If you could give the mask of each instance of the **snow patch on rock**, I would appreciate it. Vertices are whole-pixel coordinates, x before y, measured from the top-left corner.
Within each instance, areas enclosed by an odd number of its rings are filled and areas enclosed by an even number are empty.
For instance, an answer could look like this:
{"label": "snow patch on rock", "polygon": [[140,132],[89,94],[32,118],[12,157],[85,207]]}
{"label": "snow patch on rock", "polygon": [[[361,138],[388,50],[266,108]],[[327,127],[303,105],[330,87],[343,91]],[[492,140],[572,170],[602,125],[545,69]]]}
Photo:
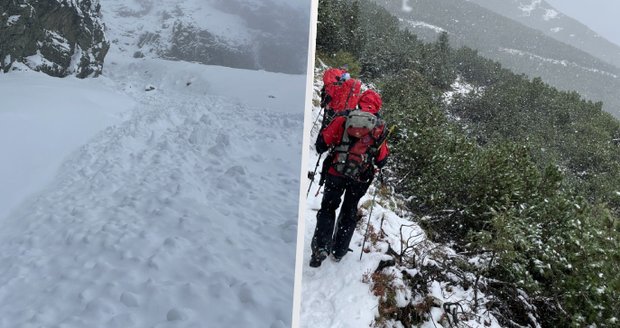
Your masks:
{"label": "snow patch on rock", "polygon": [[543,20],[548,21],[553,19],[558,18],[559,13],[556,11],[552,9],[545,9],[545,13],[543,15]]}
{"label": "snow patch on rock", "polygon": [[531,0],[531,2],[529,3],[522,4],[518,7],[522,12],[524,16],[530,16],[532,12],[533,11],[541,4],[542,0]]}

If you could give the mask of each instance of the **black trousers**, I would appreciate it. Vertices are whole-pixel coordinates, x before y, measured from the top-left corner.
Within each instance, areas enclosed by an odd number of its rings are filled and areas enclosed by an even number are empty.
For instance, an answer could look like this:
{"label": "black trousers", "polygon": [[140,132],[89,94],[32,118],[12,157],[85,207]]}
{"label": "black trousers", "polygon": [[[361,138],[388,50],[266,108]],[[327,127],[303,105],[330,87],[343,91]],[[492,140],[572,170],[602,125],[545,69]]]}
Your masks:
{"label": "black trousers", "polygon": [[[326,179],[324,192],[321,207],[317,214],[317,222],[311,246],[313,253],[317,253],[319,250],[324,249],[338,257],[343,257],[347,253],[357,222],[357,210],[358,202],[368,189],[372,180],[367,182],[357,182],[347,178],[332,175],[328,173]],[[341,197],[344,192],[344,199],[337,223],[335,213],[341,201]],[[333,231],[336,224],[336,232]]]}

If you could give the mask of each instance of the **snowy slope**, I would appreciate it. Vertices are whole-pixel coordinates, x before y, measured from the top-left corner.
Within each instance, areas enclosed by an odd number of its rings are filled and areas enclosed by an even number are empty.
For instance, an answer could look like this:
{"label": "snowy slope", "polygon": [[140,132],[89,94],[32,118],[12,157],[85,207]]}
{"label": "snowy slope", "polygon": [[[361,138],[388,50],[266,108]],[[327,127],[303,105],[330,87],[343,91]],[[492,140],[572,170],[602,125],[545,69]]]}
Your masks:
{"label": "snowy slope", "polygon": [[[483,306],[489,299],[478,290],[479,307],[474,309],[474,288],[464,286],[467,282],[447,273],[425,281],[429,275],[420,272],[430,270],[446,271],[440,263],[443,256],[456,257],[455,252],[449,248],[431,242],[410,214],[402,210],[402,201],[390,192],[377,196],[370,223],[369,236],[364,248],[365,252],[359,260],[373,197],[379,185],[376,181],[359,203],[364,215],[358,225],[349,248],[353,250],[338,263],[327,258],[318,269],[308,265],[311,253],[310,244],[316,223],[316,214],[320,207],[321,195],[315,197],[318,187],[314,183],[306,202],[301,307],[301,327],[323,328],[404,327],[401,321],[385,319],[397,315],[401,308],[403,313],[412,309],[424,309],[427,302],[432,301],[427,310],[419,311],[420,321],[414,327],[450,327],[454,321],[447,311],[451,311],[457,302],[462,308],[457,309],[457,318],[463,327],[500,327],[496,319]],[[390,248],[402,255],[403,262],[379,271],[383,276],[390,277],[389,288],[396,292],[393,299],[386,293],[377,293],[375,287],[377,279],[372,277],[380,262],[394,260],[395,256],[386,254]],[[311,145],[308,170],[313,170],[318,156]],[[315,83],[314,103],[318,103],[318,94],[322,83],[319,78]],[[310,140],[315,141],[320,122],[312,130]],[[417,259],[414,265],[406,265],[406,259]],[[314,107],[313,118],[317,118],[320,108]],[[388,308],[386,303],[394,300],[396,307]],[[418,287],[411,284],[417,278],[422,280]],[[476,277],[466,274],[467,278],[473,281]],[[390,316],[385,315],[386,311],[392,311]]]}
{"label": "snowy slope", "polygon": [[[121,121],[124,113],[136,104],[131,98],[116,91],[113,86],[113,82],[105,78],[80,80],[70,77],[63,79],[55,78],[32,72],[15,72],[10,74],[0,74],[0,96],[3,100],[0,109],[0,192],[0,218],[7,216],[10,210],[23,201],[25,197],[47,185],[63,160],[73,151],[88,139],[107,126]],[[76,120],[80,124],[73,124]]]}
{"label": "snowy slope", "polygon": [[[234,69],[158,59],[135,59],[113,46],[106,62],[105,79],[81,81],[52,79],[35,72],[0,74],[0,88],[2,129],[2,159],[3,178],[20,177],[11,184],[0,184],[0,195],[17,195],[10,202],[2,201],[0,241],[0,327],[289,327],[291,322],[299,182],[299,165],[305,86],[305,76]],[[35,92],[49,97],[27,97]],[[29,178],[28,188],[18,189]]]}
{"label": "snowy slope", "polygon": [[[93,100],[107,99],[99,115],[114,113],[116,99],[131,95],[136,103],[125,121],[109,127],[90,140],[60,140],[67,149],[80,142],[86,142],[64,162],[52,182],[32,200],[24,203],[8,217],[3,218],[0,236],[0,327],[33,327],[62,325],[66,327],[170,327],[174,326],[199,327],[216,323],[240,327],[285,327],[290,325],[295,241],[299,159],[302,110],[291,105],[290,99],[302,99],[303,77],[247,71],[243,72],[183,63],[154,61],[143,64],[130,64],[109,75],[126,91],[109,95],[94,88],[85,90],[94,94]],[[219,78],[226,80],[229,72],[231,76],[244,76],[249,83],[264,82],[241,98],[258,105],[252,107],[237,100],[206,95]],[[60,113],[59,126],[81,125],[86,119],[74,110]],[[50,83],[44,78],[28,76],[21,88],[38,79]],[[144,86],[153,84],[156,90],[145,92]],[[21,129],[17,126],[12,137],[17,140]],[[3,100],[14,95],[2,93]],[[49,132],[43,131],[39,137],[45,138]],[[37,107],[45,108],[43,98]],[[16,98],[8,103],[20,105]],[[273,107],[264,107],[271,99]],[[33,169],[36,174],[50,174]],[[301,86],[296,91],[290,85]]]}

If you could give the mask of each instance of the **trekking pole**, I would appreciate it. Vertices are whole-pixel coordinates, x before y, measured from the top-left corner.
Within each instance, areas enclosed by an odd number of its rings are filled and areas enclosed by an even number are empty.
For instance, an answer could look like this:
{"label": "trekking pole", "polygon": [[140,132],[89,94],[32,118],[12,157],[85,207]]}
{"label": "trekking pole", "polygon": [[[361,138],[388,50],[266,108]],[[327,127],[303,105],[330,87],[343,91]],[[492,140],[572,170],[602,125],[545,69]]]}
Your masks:
{"label": "trekking pole", "polygon": [[365,234],[364,233],[364,238],[360,254],[360,261],[361,261],[364,251],[365,243],[367,239],[370,223],[371,218],[373,209],[374,209],[375,204],[375,200],[378,192],[376,188],[372,201],[371,206],[371,207],[368,218],[367,226]]}
{"label": "trekking pole", "polygon": [[314,178],[318,169],[319,164],[322,156],[322,153],[320,153],[316,163],[314,171],[308,173],[308,178],[311,179],[311,182],[310,182],[306,197],[308,197],[309,193],[311,189],[312,183],[314,182]]}
{"label": "trekking pole", "polygon": [[313,131],[314,129],[316,125],[316,124],[321,116],[321,112],[322,113],[324,109],[322,106],[321,108],[317,116],[317,117],[313,123],[312,128]]}
{"label": "trekking pole", "polygon": [[322,187],[322,184],[319,184],[319,189],[318,187],[317,191],[314,196],[317,197],[318,197],[319,194]]}

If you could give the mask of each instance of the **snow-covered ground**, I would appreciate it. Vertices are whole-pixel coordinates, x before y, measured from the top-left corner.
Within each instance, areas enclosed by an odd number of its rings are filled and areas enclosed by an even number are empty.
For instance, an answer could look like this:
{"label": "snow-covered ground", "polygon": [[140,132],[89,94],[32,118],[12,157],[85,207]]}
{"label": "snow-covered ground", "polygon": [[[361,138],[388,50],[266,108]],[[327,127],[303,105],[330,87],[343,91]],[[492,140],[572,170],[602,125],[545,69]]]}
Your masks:
{"label": "snow-covered ground", "polygon": [[305,80],[305,76],[232,69],[156,59],[136,59],[112,45],[102,78],[84,80],[51,78],[37,72],[0,73],[0,226],[0,327],[289,327],[291,323]]}
{"label": "snow-covered ground", "polygon": [[449,105],[451,104],[456,96],[465,96],[473,91],[477,95],[481,94],[485,89],[482,87],[477,87],[471,84],[466,82],[461,76],[457,76],[454,82],[450,85],[450,89],[444,92],[442,96],[442,100],[444,104]]}
{"label": "snow-covered ground", "polygon": [[[456,256],[453,250],[430,242],[419,225],[412,221],[410,215],[402,210],[403,205],[397,196],[390,194],[377,196],[370,222],[368,220],[373,196],[380,184],[376,182],[359,202],[364,215],[359,223],[350,245],[351,252],[338,263],[327,258],[319,268],[313,268],[308,265],[311,253],[310,245],[316,222],[316,214],[320,207],[321,195],[315,196],[318,186],[315,182],[306,200],[301,301],[301,327],[316,328],[403,327],[402,323],[392,320],[379,320],[380,302],[386,296],[378,296],[374,294],[372,275],[382,260],[393,260],[394,258],[386,253],[390,247],[397,252],[415,257],[417,261],[415,268],[399,264],[383,269],[386,276],[392,276],[390,287],[396,291],[395,301],[399,309],[408,306],[416,308],[427,300],[433,300],[434,305],[429,306],[428,312],[420,312],[422,318],[419,328],[450,327],[450,316],[446,315],[446,309],[457,303],[462,306],[456,310],[461,327],[500,327],[496,319],[481,306],[474,312],[472,305],[475,294],[473,288],[465,288],[456,281],[437,279],[428,281],[424,289],[429,290],[426,294],[420,290],[413,289],[405,280],[403,270],[413,277],[419,274],[419,269],[423,267],[433,267],[440,261],[436,256]],[[307,170],[314,170],[318,156],[311,145]],[[371,225],[369,235],[379,236],[367,240],[364,253],[360,261],[360,255],[368,221]],[[318,94],[322,82],[317,78],[314,88],[315,103],[318,103]],[[310,140],[315,141],[320,122],[312,128]],[[484,304],[487,300],[484,294],[478,292],[479,303]],[[319,107],[313,107],[313,123],[319,114]],[[400,216],[395,211],[402,212]]]}
{"label": "snow-covered ground", "polygon": [[82,80],[71,77],[60,79],[33,72],[16,72],[9,75],[0,75],[0,97],[2,101],[0,108],[0,182],[0,218],[7,216],[9,211],[31,194],[39,190],[50,182],[61,162],[74,150],[105,127],[122,121],[122,114],[136,105],[133,99],[114,90],[113,82],[106,78]]}

